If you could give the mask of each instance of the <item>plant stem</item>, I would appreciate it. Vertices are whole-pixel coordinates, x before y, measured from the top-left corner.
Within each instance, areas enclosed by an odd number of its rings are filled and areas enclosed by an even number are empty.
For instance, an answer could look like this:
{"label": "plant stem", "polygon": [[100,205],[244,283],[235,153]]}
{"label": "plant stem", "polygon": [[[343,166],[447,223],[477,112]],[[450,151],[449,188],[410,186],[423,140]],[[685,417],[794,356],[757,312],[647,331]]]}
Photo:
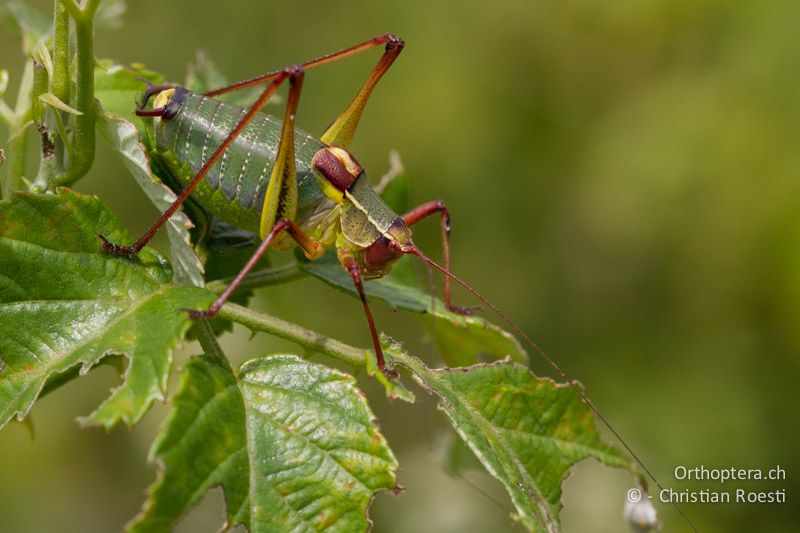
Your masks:
{"label": "plant stem", "polygon": [[3,120],[8,126],[8,137],[5,148],[5,161],[0,167],[0,198],[6,198],[12,190],[21,188],[22,178],[25,174],[25,164],[28,135],[27,129],[30,124],[31,112],[31,96],[34,80],[34,71],[33,60],[29,58],[24,68],[19,87],[14,111],[10,111],[7,106],[3,106]]}
{"label": "plant stem", "polygon": [[86,17],[90,19],[93,19],[100,4],[102,0],[85,0],[83,5],[82,10]]}
{"label": "plant stem", "polygon": [[73,19],[77,20],[82,17],[82,13],[81,9],[78,5],[74,0],[55,0],[56,3],[61,5],[68,11],[70,15]]}
{"label": "plant stem", "polygon": [[[86,0],[81,8],[74,0],[56,0],[55,30],[56,34],[54,56],[54,69],[63,68],[62,56],[65,52],[69,58],[68,38],[64,39],[62,33],[66,27],[68,36],[68,21],[64,22],[64,14],[59,15],[59,9],[63,9],[73,19],[76,38],[75,94],[73,99],[64,101],[82,113],[78,116],[71,116],[73,135],[71,144],[74,148],[66,169],[51,180],[45,173],[38,176],[33,189],[45,190],[60,186],[70,185],[85,175],[93,163],[95,151],[95,128],[96,110],[94,96],[94,75],[95,59],[93,47],[93,18],[99,4],[99,0]],[[68,90],[61,86],[59,90]],[[60,61],[62,66],[56,66]],[[64,83],[59,78],[58,83]]]}
{"label": "plant stem", "polygon": [[69,75],[69,15],[63,3],[56,0],[54,8],[54,36],[53,59],[53,72],[51,84],[51,92],[63,102],[70,102],[71,91]]}
{"label": "plant stem", "polygon": [[197,321],[193,327],[193,330],[206,355],[213,356],[218,358],[228,364],[228,360],[219,344],[209,323],[208,319],[202,318]]}
{"label": "plant stem", "polygon": [[5,161],[0,167],[0,199],[8,197],[11,191],[19,188],[19,184],[25,171],[25,161],[24,157],[26,152],[28,135],[27,129],[24,128],[12,134],[8,139],[5,148]]}
{"label": "plant stem", "polygon": [[73,116],[74,126],[73,143],[74,151],[68,167],[65,173],[56,178],[54,185],[69,185],[84,176],[93,163],[95,150],[95,119],[96,111],[94,97],[94,72],[95,60],[93,48],[93,21],[91,17],[85,15],[79,19],[75,19],[76,41],[76,85],[74,107],[83,114],[79,116]]}
{"label": "plant stem", "polygon": [[227,303],[221,308],[218,317],[241,324],[254,331],[265,332],[296,343],[310,351],[324,354],[343,362],[356,366],[366,366],[365,356],[366,350],[349,345],[321,334],[271,316],[251,310],[245,307],[231,303]]}
{"label": "plant stem", "polygon": [[31,94],[31,119],[37,126],[44,123],[45,109],[45,105],[38,97],[48,91],[48,78],[46,68],[38,62],[34,61],[34,71],[33,84]]}

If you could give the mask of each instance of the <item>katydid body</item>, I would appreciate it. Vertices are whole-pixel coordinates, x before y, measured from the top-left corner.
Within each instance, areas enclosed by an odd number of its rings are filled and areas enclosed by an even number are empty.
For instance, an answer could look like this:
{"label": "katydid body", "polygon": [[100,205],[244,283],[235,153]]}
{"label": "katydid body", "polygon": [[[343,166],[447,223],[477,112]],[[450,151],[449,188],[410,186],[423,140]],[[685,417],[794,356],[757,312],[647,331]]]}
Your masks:
{"label": "katydid body", "polygon": [[[310,255],[317,256],[335,245],[354,253],[362,252],[391,232],[398,234],[409,233],[400,216],[390,209],[371,187],[365,173],[351,155],[341,149],[328,147],[320,140],[296,128],[294,135],[295,151],[296,187],[281,199],[280,215],[294,221],[303,233],[318,245]],[[254,118],[212,167],[194,190],[192,197],[206,210],[233,225],[256,233],[260,231],[266,193],[276,161],[281,129],[281,120],[261,113]],[[161,156],[181,182],[181,188],[190,182],[192,178],[209,159],[213,146],[218,146],[247,109],[178,88],[160,94],[154,105],[172,106],[178,111],[171,117],[157,117],[154,124],[157,147]],[[361,262],[363,278],[380,277],[388,271],[389,263],[377,264],[367,257]],[[291,239],[281,239],[272,246],[283,249],[297,245]],[[337,170],[345,175],[331,178]]]}
{"label": "katydid body", "polygon": [[[340,52],[201,95],[176,86],[148,87],[143,103],[155,95],[152,109],[137,109],[139,116],[153,116],[157,152],[182,190],[177,200],[148,231],[129,248],[104,241],[104,249],[123,255],[135,255],[190,194],[201,207],[233,225],[259,233],[264,241],[229,287],[207,311],[189,311],[192,316],[213,316],[269,247],[287,249],[299,243],[310,260],[320,257],[326,249],[334,247],[341,263],[356,284],[367,318],[379,367],[386,375],[395,376],[394,370],[386,368],[378,336],[364,292],[362,280],[386,275],[394,261],[405,253],[417,253],[408,226],[431,214],[441,213],[445,241],[449,230],[448,213],[442,202],[430,202],[402,216],[392,211],[372,188],[362,167],[347,149],[372,89],[404,47],[403,41],[388,33]],[[349,106],[319,139],[295,128],[294,123],[305,70],[385,43],[384,55]],[[265,82],[270,82],[250,109],[217,101],[211,96]],[[286,79],[291,86],[283,120],[257,113]],[[449,281],[445,283],[445,301],[454,311],[469,312],[451,305]]]}
{"label": "katydid body", "polygon": [[[446,205],[440,200],[425,203],[400,216],[391,210],[371,187],[362,166],[347,150],[371,91],[399,54],[405,43],[389,33],[322,57],[200,95],[183,88],[171,86],[149,87],[137,115],[154,117],[154,132],[158,154],[178,181],[179,196],[166,212],[131,246],[118,246],[101,237],[105,250],[122,255],[134,256],[190,195],[207,211],[235,226],[258,233],[263,240],[254,254],[210,309],[189,311],[191,317],[214,316],[268,248],[287,249],[300,244],[308,258],[315,259],[334,247],[342,266],[348,271],[358,291],[366,315],[379,368],[389,377],[396,377],[395,371],[386,367],[377,332],[363,289],[363,280],[387,275],[394,261],[404,254],[414,255],[444,274],[444,304],[454,312],[469,314],[472,310],[451,305],[451,279],[465,288],[499,316],[573,386],[581,399],[606,425],[660,489],[661,485],[585,394],[548,355],[537,346],[524,331],[485,298],[450,271],[449,244],[450,220]],[[305,70],[345,58],[384,43],[384,54],[348,107],[318,139],[294,127],[294,123]],[[412,243],[410,226],[433,214],[440,214],[444,263],[443,267],[431,260]],[[251,107],[244,108],[214,100],[214,96],[243,88],[267,84],[265,89]],[[291,85],[284,115],[281,120],[258,112],[285,80]],[[152,108],[144,108],[151,96],[155,96]]]}

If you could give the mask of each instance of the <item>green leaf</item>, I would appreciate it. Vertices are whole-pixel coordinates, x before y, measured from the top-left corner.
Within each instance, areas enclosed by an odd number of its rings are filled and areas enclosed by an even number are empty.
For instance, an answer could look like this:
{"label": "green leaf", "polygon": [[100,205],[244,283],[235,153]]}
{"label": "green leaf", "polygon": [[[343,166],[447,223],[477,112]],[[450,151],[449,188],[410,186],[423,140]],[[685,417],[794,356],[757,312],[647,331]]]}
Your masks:
{"label": "green leaf", "polygon": [[[432,305],[433,298],[416,288],[399,283],[391,276],[365,282],[365,293],[372,299],[376,298],[385,302],[394,310],[401,309],[419,313],[428,312]],[[357,297],[357,293],[352,279],[338,261],[335,254],[329,253],[320,259],[304,264],[302,269],[333,287]]]}
{"label": "green leaf", "polygon": [[149,496],[141,512],[128,527],[132,531],[166,531],[211,487],[218,485],[225,490],[229,524],[239,523],[248,521],[248,457],[246,437],[244,404],[236,379],[226,361],[219,357],[206,355],[192,358],[183,369],[179,389],[172,401],[172,410],[151,450],[151,460],[157,460],[161,470],[157,480],[149,490]]}
{"label": "green leaf", "polygon": [[172,359],[172,349],[191,323],[181,307],[201,307],[213,301],[213,293],[194,287],[177,287],[170,285],[171,271],[167,261],[153,250],[145,248],[135,260],[111,256],[104,252],[95,233],[101,233],[116,242],[130,242],[130,237],[110,211],[96,198],[68,192],[55,195],[16,194],[0,205],[0,333],[0,427],[15,415],[19,418],[25,417],[47,381],[78,366],[83,374],[109,354],[124,354],[129,361],[124,382],[85,422],[111,427],[121,420],[129,424],[137,423],[154,400],[163,400]]}
{"label": "green leaf", "polygon": [[161,531],[169,529],[209,488],[219,484],[225,491],[228,526],[243,524],[252,532],[313,531],[365,531],[370,524],[366,511],[376,491],[396,488],[397,462],[380,432],[361,391],[351,376],[289,354],[255,358],[242,364],[236,377],[223,359],[216,356],[193,357],[184,370],[180,389],[173,401],[173,409],[152,451],[163,468],[140,515],[129,525],[131,531]]}
{"label": "green leaf", "polygon": [[46,43],[42,40],[39,40],[36,45],[36,49],[33,54],[35,60],[43,66],[47,74],[47,78],[48,82],[52,79],[54,66],[50,51],[47,47]]}
{"label": "green leaf", "polygon": [[71,107],[65,103],[53,94],[51,93],[44,93],[39,96],[39,100],[49,105],[54,108],[65,112],[74,115],[78,116],[83,115],[83,113]]}
{"label": "green leaf", "polygon": [[393,361],[410,369],[416,381],[439,399],[439,406],[458,433],[487,470],[504,485],[517,511],[516,519],[531,531],[558,531],[561,485],[571,465],[587,457],[593,457],[610,466],[627,468],[638,475],[639,469],[617,449],[601,442],[594,424],[594,416],[571,384],[558,384],[549,379],[536,377],[525,367],[504,361],[464,368],[433,370],[395,346],[386,351]]}
{"label": "green leaf", "polygon": [[[514,336],[499,327],[480,317],[459,315],[448,310],[441,299],[432,297],[429,293],[400,280],[401,275],[395,275],[394,270],[402,270],[403,262],[407,261],[404,257],[394,267],[393,273],[385,277],[365,283],[365,290],[368,298],[382,300],[393,309],[400,309],[432,315],[436,320],[431,324],[423,316],[423,322],[432,331],[439,351],[448,366],[463,366],[478,363],[482,356],[497,359],[509,356],[514,360],[520,362],[527,362],[527,353]],[[319,260],[305,264],[302,269],[334,287],[357,297],[354,285],[350,277],[337,261],[335,254],[329,254]]]}
{"label": "green leaf", "polygon": [[[126,120],[109,115],[100,110],[97,117],[96,127],[100,134],[119,157],[146,195],[157,208],[163,213],[177,197],[169,188],[153,177],[144,147],[139,140],[138,132],[134,125]],[[174,269],[174,282],[179,285],[204,286],[203,266],[192,247],[188,228],[192,225],[185,213],[180,209],[169,220],[166,225],[170,246],[171,258]]]}
{"label": "green leaf", "polygon": [[366,372],[368,376],[375,379],[384,387],[387,398],[393,400],[398,399],[410,403],[414,403],[416,399],[414,393],[407,389],[399,379],[391,379],[379,368],[376,355],[372,350],[365,351]]}
{"label": "green leaf", "polygon": [[479,316],[465,316],[456,314],[446,310],[442,301],[434,312],[437,317],[447,321],[447,325],[440,326],[440,320],[433,324],[426,324],[433,334],[435,339],[437,348],[442,355],[444,362],[449,366],[468,366],[477,363],[486,358],[493,360],[501,359],[507,356],[516,362],[527,363],[529,355],[513,335],[496,325]]}

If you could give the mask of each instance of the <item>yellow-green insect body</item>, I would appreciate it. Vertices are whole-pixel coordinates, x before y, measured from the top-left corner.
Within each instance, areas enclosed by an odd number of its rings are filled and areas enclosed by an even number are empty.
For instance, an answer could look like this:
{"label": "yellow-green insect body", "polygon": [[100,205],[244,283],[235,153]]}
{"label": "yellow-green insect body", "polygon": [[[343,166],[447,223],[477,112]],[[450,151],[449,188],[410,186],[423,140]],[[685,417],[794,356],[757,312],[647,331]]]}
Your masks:
{"label": "yellow-green insect body", "polygon": [[[381,240],[399,238],[406,243],[411,234],[398,215],[387,206],[371,186],[365,172],[348,152],[340,148],[326,146],[322,141],[299,129],[295,129],[295,179],[285,181],[271,220],[264,221],[265,207],[281,134],[282,120],[266,114],[258,114],[243,130],[210,168],[192,193],[192,197],[202,208],[234,226],[265,236],[278,220],[285,218],[295,221],[305,234],[319,244],[314,256],[333,246],[354,254],[364,269],[364,278],[377,277],[387,273],[393,259],[387,255],[385,264],[379,266],[362,252]],[[157,155],[179,188],[185,185],[202,167],[248,109],[178,88],[160,92],[153,106],[170,110],[153,121]],[[275,248],[286,249],[297,245],[288,235],[276,240]],[[329,174],[332,166],[340,173],[332,179]]]}

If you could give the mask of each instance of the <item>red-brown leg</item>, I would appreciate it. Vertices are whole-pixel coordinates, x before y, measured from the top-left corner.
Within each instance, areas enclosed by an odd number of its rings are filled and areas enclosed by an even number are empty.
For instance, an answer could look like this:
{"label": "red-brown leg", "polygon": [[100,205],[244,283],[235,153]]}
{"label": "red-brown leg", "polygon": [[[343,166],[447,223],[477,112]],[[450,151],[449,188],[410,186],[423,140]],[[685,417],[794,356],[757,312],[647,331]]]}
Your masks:
{"label": "red-brown leg", "polygon": [[[402,49],[404,42],[399,38],[392,34],[386,34],[377,36],[350,47],[318,57],[298,65],[307,70],[330,63],[352,56],[385,43],[388,54],[390,48],[394,49],[397,48]],[[254,86],[273,79],[279,76],[282,71],[277,70],[207,92],[205,95],[211,97]],[[395,57],[399,51],[398,49],[396,53],[392,53]]]}
{"label": "red-brown leg", "polygon": [[390,379],[396,379],[398,375],[397,371],[386,368],[384,358],[377,331],[365,294],[361,277],[361,271],[357,262],[350,252],[341,249],[339,252],[340,261],[351,277],[356,287],[364,309],[371,335],[379,369]]}
{"label": "red-brown leg", "polygon": [[348,106],[326,130],[320,138],[326,144],[336,146],[347,149],[352,141],[356,131],[361,115],[374,88],[405,46],[405,42],[393,35],[387,35],[381,37],[386,40],[385,51],[369,76]]}
{"label": "red-brown leg", "polygon": [[[366,81],[343,113],[329,126],[320,139],[327,144],[347,148],[351,142],[357,128],[359,120],[374,87],[389,68],[405,46],[404,41],[393,34],[383,34],[348,48],[328,54],[301,64],[303,68],[310,69],[346,58],[385,43],[384,53]],[[275,71],[207,92],[205,96],[216,96],[256,85],[275,78],[280,75],[280,71]]]}
{"label": "red-brown leg", "polygon": [[319,245],[302,232],[298,225],[289,219],[282,219],[276,223],[252,256],[226,289],[208,309],[202,310],[194,310],[186,309],[191,318],[208,317],[213,317],[241,283],[253,267],[260,259],[278,235],[283,231],[287,231],[304,250],[310,255],[315,255]]}
{"label": "red-brown leg", "polygon": [[[451,229],[449,212],[445,204],[442,200],[435,200],[423,204],[412,209],[401,217],[406,226],[410,226],[429,216],[437,213],[441,213],[442,243],[444,262],[444,268],[450,273],[450,261],[449,238]],[[444,301],[446,306],[449,310],[462,315],[472,315],[476,308],[470,307],[464,307],[453,305],[451,298],[451,284],[449,276],[445,276],[444,281]]]}

